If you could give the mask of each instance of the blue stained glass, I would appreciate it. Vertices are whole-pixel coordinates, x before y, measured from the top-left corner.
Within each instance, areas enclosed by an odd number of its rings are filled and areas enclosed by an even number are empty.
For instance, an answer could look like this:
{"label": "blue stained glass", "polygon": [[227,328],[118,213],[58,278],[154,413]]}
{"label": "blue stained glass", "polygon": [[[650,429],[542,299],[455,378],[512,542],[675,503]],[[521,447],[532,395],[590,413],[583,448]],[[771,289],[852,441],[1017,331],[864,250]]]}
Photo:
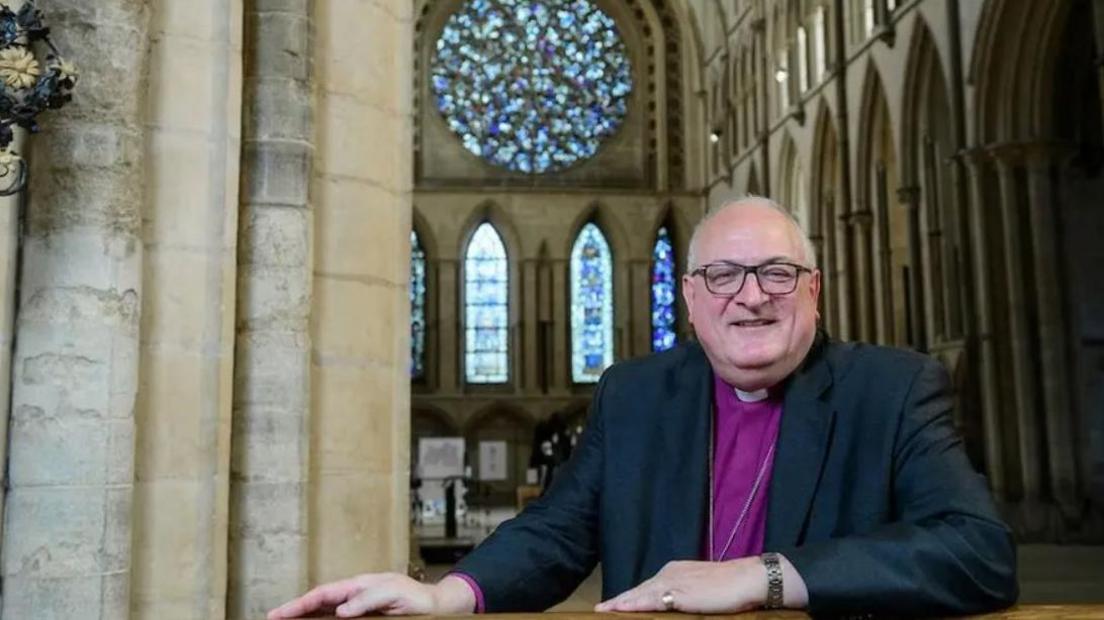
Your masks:
{"label": "blue stained glass", "polygon": [[484,222],[476,230],[469,242],[465,255],[465,370],[468,383],[502,383],[508,381],[508,268],[505,247],[498,233],[490,223]]}
{"label": "blue stained glass", "polygon": [[673,246],[667,228],[662,226],[657,233],[652,256],[651,293],[652,347],[655,352],[668,350],[676,344],[675,324],[676,282]]}
{"label": "blue stained glass", "polygon": [[609,246],[599,227],[593,223],[588,223],[582,228],[573,246],[570,263],[571,289],[572,369],[572,381],[579,383],[597,382],[604,370],[613,363],[613,314],[612,259]]}
{"label": "blue stained glass", "polygon": [[410,299],[411,309],[411,359],[410,376],[414,379],[419,379],[425,376],[425,339],[426,319],[425,315],[426,295],[426,256],[416,232],[412,230],[410,235],[411,253]]}
{"label": "blue stained glass", "polygon": [[[594,156],[604,139],[617,132],[627,112],[626,101],[632,90],[631,68],[627,51],[612,19],[588,0],[468,0],[447,21],[436,44],[430,83],[439,111],[468,151],[504,168],[529,174],[539,174],[561,169]],[[531,138],[551,123],[552,130],[538,141]]]}

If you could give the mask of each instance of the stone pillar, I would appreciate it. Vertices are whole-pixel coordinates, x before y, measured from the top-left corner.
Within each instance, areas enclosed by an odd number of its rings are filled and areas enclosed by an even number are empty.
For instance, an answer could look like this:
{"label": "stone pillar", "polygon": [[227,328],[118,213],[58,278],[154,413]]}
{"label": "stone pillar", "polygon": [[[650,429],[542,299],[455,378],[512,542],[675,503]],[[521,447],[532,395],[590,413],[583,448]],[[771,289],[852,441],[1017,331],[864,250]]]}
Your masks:
{"label": "stone pillar", "polygon": [[566,393],[572,384],[570,339],[571,327],[569,303],[569,280],[568,275],[569,265],[567,259],[555,258],[550,261],[552,274],[553,315],[552,358],[552,388],[554,392]]}
{"label": "stone pillar", "polygon": [[873,284],[874,275],[873,270],[872,241],[871,237],[872,215],[870,211],[864,210],[851,213],[848,222],[852,229],[853,238],[854,276],[852,280],[855,290],[854,299],[857,306],[858,326],[857,339],[873,342],[877,336]]}
{"label": "stone pillar", "polygon": [[253,618],[302,591],[307,584],[307,482],[310,446],[310,337],[308,323],[311,305],[313,216],[310,195],[313,153],[311,14],[306,0],[246,0],[245,9],[241,178],[238,243],[237,326],[232,438],[227,618]]}
{"label": "stone pillar", "polygon": [[1062,286],[1062,264],[1057,245],[1058,239],[1056,224],[1062,213],[1055,199],[1056,191],[1051,179],[1051,169],[1061,159],[1062,151],[1042,145],[1032,145],[1026,153],[1028,196],[1035,278],[1035,296],[1038,324],[1045,421],[1047,432],[1049,482],[1054,498],[1066,516],[1078,517],[1081,509],[1078,493],[1076,454],[1071,448],[1076,445],[1072,423],[1074,412],[1070,393],[1073,385],[1070,380],[1065,319],[1063,312],[1065,293]]}
{"label": "stone pillar", "polygon": [[455,259],[439,259],[437,263],[438,277],[438,292],[436,299],[438,304],[439,348],[438,362],[440,370],[438,387],[442,393],[456,392],[461,381],[460,372],[461,339],[459,309],[460,289],[459,276],[460,268],[459,261]]}
{"label": "stone pillar", "polygon": [[907,212],[909,271],[909,285],[911,289],[908,301],[910,320],[908,327],[911,334],[912,347],[921,351],[929,350],[926,319],[925,286],[923,253],[920,216],[920,205],[921,191],[919,186],[908,186],[897,189],[898,200],[906,206]]}
{"label": "stone pillar", "polygon": [[853,302],[853,293],[855,289],[854,274],[852,270],[852,232],[847,214],[838,214],[827,224],[835,227],[835,256],[836,268],[833,274],[838,314],[837,322],[839,327],[838,339],[846,341],[854,338],[855,313],[857,312]]}
{"label": "stone pillar", "polygon": [[132,596],[132,618],[220,619],[225,618],[230,439],[234,353],[234,321],[240,134],[242,1],[194,0],[187,11],[172,10],[165,2],[152,4],[147,156],[149,185],[143,215],[144,252],[140,386],[137,401]]}
{"label": "stone pillar", "polygon": [[537,373],[539,368],[538,355],[538,280],[539,258],[524,258],[519,261],[521,274],[521,317],[520,321],[521,333],[521,346],[519,350],[523,355],[522,362],[522,373],[517,385],[520,391],[536,390],[538,385],[538,378]]}
{"label": "stone pillar", "polygon": [[412,220],[413,129],[411,111],[413,76],[413,3],[334,1],[303,2],[313,8],[316,35],[312,53],[317,66],[317,147],[314,161],[315,249],[313,301],[311,307],[312,378],[311,387],[310,541],[307,569],[311,585],[368,571],[406,571],[410,550],[410,363],[409,242]]}
{"label": "stone pillar", "polygon": [[824,236],[818,230],[817,234],[808,236],[814,247],[817,267],[822,273],[821,280],[820,303],[820,324],[827,329],[833,336],[838,337],[837,333],[831,327],[834,320],[835,309],[832,305],[832,300],[835,293],[834,288],[835,283],[829,269],[831,263],[826,251],[827,244]]}
{"label": "stone pillar", "polygon": [[651,287],[651,261],[647,259],[634,259],[629,261],[628,278],[629,293],[628,300],[629,327],[631,335],[629,342],[631,349],[624,352],[623,358],[642,356],[652,353],[652,310]]}
{"label": "stone pillar", "polygon": [[8,496],[4,518],[2,572],[4,593],[0,618],[76,618],[128,618],[131,559],[135,397],[137,386],[142,254],[140,234],[145,166],[143,125],[148,54],[148,5],[122,0],[55,0],[44,6],[57,44],[85,73],[72,105],[51,116],[35,142],[30,164],[30,183],[12,378]]}
{"label": "stone pillar", "polygon": [[538,343],[537,347],[538,365],[538,384],[540,393],[548,393],[552,378],[552,368],[554,364],[552,353],[553,308],[552,279],[552,271],[546,242],[542,242],[539,254],[539,262],[537,276],[537,299]]}
{"label": "stone pillar", "polygon": [[1000,202],[1004,251],[1004,285],[1007,290],[1010,342],[1012,356],[1014,408],[1016,416],[1024,499],[1027,504],[1036,503],[1040,498],[1040,454],[1036,426],[1037,408],[1036,366],[1031,345],[1032,333],[1028,323],[1027,306],[1030,302],[1025,286],[1025,255],[1027,251],[1020,225],[1020,194],[1017,187],[1015,173],[1020,153],[1011,148],[993,149],[1000,189]]}
{"label": "stone pillar", "polygon": [[990,234],[990,223],[985,211],[988,202],[986,192],[986,171],[989,158],[983,151],[974,150],[963,153],[969,184],[969,221],[974,282],[967,288],[973,292],[974,319],[976,323],[978,374],[980,381],[979,392],[981,399],[985,437],[985,460],[990,485],[998,501],[1007,500],[1007,486],[1003,459],[1002,434],[999,411],[997,370],[993,331],[989,252],[987,240]]}
{"label": "stone pillar", "polygon": [[[0,199],[0,468],[7,462],[7,438],[10,411],[12,360],[13,333],[17,285],[17,267],[21,220],[21,207],[25,194]],[[5,475],[0,475],[0,524],[2,524],[6,482]],[[16,152],[24,152],[20,145]],[[11,181],[10,177],[0,181]],[[6,467],[0,470],[6,473]]]}

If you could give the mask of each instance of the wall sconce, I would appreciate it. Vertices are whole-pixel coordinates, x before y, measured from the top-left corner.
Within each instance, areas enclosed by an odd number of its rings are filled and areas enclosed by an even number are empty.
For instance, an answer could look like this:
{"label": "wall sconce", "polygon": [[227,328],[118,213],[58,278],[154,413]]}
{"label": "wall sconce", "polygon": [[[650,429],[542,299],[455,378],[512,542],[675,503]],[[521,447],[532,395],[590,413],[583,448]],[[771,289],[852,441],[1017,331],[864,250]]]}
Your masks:
{"label": "wall sconce", "polygon": [[716,128],[711,131],[709,138],[711,143],[715,144],[719,142],[723,132],[720,128]]}
{"label": "wall sconce", "polygon": [[[69,102],[78,77],[76,66],[63,59],[49,37],[49,29],[44,23],[41,12],[35,6],[34,0],[28,0],[16,13],[5,4],[0,3],[0,179],[11,178],[8,185],[0,189],[0,196],[11,196],[22,190],[27,180],[26,162],[11,148],[14,137],[13,125],[22,127],[31,133],[39,132],[36,116],[47,109],[57,109]],[[36,51],[41,51],[44,46],[46,53],[41,62]]]}
{"label": "wall sconce", "polygon": [[788,78],[788,71],[783,67],[781,67],[776,70],[775,75],[774,75],[776,82],[781,83],[785,82]]}

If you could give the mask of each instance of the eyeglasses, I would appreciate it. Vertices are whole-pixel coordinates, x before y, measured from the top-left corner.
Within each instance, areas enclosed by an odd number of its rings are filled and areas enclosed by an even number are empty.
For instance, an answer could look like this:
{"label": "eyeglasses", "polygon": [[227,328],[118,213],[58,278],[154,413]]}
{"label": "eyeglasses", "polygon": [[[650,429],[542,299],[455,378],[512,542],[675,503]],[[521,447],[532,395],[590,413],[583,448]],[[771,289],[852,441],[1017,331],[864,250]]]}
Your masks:
{"label": "eyeglasses", "polygon": [[720,261],[701,266],[690,273],[691,276],[701,275],[709,292],[715,295],[734,296],[740,293],[750,273],[755,275],[760,289],[765,293],[771,295],[788,295],[796,289],[798,278],[802,272],[812,273],[811,269],[797,264],[785,262],[772,262],[750,266],[727,261]]}

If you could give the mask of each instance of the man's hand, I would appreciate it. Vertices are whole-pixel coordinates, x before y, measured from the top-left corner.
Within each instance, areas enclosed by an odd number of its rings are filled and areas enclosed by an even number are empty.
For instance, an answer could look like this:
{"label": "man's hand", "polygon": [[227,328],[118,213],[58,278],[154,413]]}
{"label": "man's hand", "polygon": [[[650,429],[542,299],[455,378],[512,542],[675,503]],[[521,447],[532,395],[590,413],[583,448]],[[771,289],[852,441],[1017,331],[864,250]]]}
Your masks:
{"label": "man's hand", "polygon": [[[668,563],[653,577],[634,588],[596,606],[594,611],[603,612],[668,611],[663,599],[664,593],[671,593],[674,611],[697,613],[734,613],[761,607],[766,600],[768,583],[765,567],[757,556],[723,562],[681,561]],[[784,594],[786,607],[803,607],[807,605],[807,592],[803,581],[790,563],[783,558]]]}
{"label": "man's hand", "polygon": [[388,615],[411,615],[472,613],[475,605],[475,595],[467,584],[457,577],[447,576],[435,585],[420,583],[404,575],[393,573],[376,573],[363,575],[319,586],[269,612],[267,616],[268,620],[298,618],[309,614],[330,613],[343,618],[361,616],[370,613]]}

